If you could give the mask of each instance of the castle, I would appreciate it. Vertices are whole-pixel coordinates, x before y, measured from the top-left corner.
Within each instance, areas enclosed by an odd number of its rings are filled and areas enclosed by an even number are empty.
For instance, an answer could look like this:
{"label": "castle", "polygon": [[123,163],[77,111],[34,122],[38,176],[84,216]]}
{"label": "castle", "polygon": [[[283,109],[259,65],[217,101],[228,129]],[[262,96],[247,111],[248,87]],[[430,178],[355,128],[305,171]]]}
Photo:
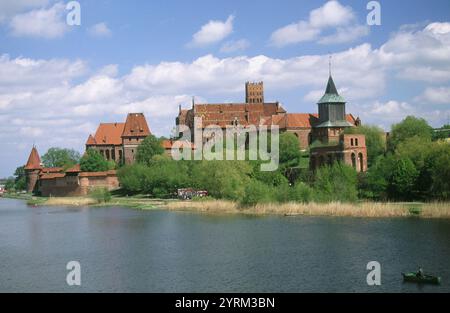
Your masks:
{"label": "castle", "polygon": [[[214,125],[221,127],[225,132],[226,126],[240,125],[244,127],[251,125],[258,126],[262,125],[266,126],[277,125],[280,131],[292,133],[297,137],[300,150],[305,151],[309,148],[310,156],[310,164],[311,170],[326,164],[331,164],[335,161],[340,161],[352,166],[359,172],[367,170],[367,152],[364,135],[352,135],[344,133],[346,128],[357,126],[361,124],[360,118],[356,118],[351,114],[346,114],[346,101],[339,94],[330,73],[324,96],[318,101],[318,113],[288,113],[279,102],[264,102],[264,87],[263,82],[254,83],[246,82],[245,87],[245,103],[239,103],[193,104],[189,110],[180,108],[175,122],[179,129],[182,124],[192,130],[195,126],[204,129],[209,126]],[[201,118],[201,125],[193,125],[196,117]],[[191,142],[197,142],[192,132]],[[211,138],[202,138],[200,142],[207,141]]]}
{"label": "castle", "polygon": [[[318,113],[288,113],[279,102],[264,102],[264,82],[245,83],[245,102],[239,103],[197,104],[193,101],[191,109],[180,109],[175,121],[178,128],[182,125],[194,129],[194,119],[201,116],[202,124],[195,126],[204,129],[211,125],[219,126],[224,130],[231,125],[278,126],[280,131],[294,134],[298,140],[299,148],[305,151],[309,149],[310,161],[310,168],[314,170],[318,167],[338,161],[349,165],[359,172],[367,171],[367,151],[364,135],[345,134],[345,129],[361,125],[360,119],[346,113],[346,101],[338,92],[330,73],[324,95],[318,102]],[[54,195],[86,195],[91,188],[98,186],[110,189],[119,188],[119,183],[115,171],[90,173],[81,171],[79,165],[69,169],[43,167],[37,149],[33,147],[25,167],[28,192],[38,192],[45,196]],[[101,123],[94,135],[89,135],[85,149],[95,149],[109,161],[114,161],[120,164],[134,164],[138,147],[151,132],[143,113],[129,113],[124,123]],[[169,156],[173,140],[165,140],[161,143]],[[194,149],[195,140],[193,132],[189,148]],[[209,140],[202,138],[200,142]]]}

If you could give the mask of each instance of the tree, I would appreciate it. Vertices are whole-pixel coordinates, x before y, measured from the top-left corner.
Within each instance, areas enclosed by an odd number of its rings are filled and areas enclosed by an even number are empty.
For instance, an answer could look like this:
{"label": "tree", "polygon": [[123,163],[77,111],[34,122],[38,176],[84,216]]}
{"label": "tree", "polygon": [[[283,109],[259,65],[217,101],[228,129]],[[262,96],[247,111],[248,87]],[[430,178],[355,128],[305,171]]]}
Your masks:
{"label": "tree", "polygon": [[162,147],[161,140],[157,138],[153,135],[148,135],[139,146],[137,150],[136,157],[136,161],[139,163],[149,165],[153,157],[153,156],[163,154],[164,152],[164,148]]}
{"label": "tree", "polygon": [[80,159],[80,153],[72,149],[66,149],[54,147],[48,150],[42,157],[42,161],[45,167],[62,167],[67,168],[72,166],[78,163]]}
{"label": "tree", "polygon": [[440,128],[434,131],[432,140],[435,141],[450,138],[450,126],[449,124],[445,124]]}
{"label": "tree", "polygon": [[23,166],[17,167],[14,173],[15,178],[14,185],[15,190],[25,190],[26,188],[26,178],[25,167]]}
{"label": "tree", "polygon": [[284,169],[286,168],[298,165],[301,155],[301,151],[300,153],[298,138],[292,133],[285,132],[280,134],[279,143],[279,157],[280,163]]}
{"label": "tree", "polygon": [[431,140],[433,135],[433,129],[425,120],[421,118],[417,118],[413,116],[408,116],[401,122],[392,126],[392,130],[388,142],[388,147],[390,151],[395,151],[395,150],[399,144],[409,138],[416,136],[422,138],[426,140]]}
{"label": "tree", "polygon": [[395,160],[389,182],[389,186],[388,191],[391,198],[401,200],[410,200],[414,199],[414,190],[413,188],[416,184],[416,180],[419,175],[418,171],[415,167],[413,162],[408,158],[402,158]]}
{"label": "tree", "polygon": [[90,172],[99,172],[106,171],[110,169],[110,166],[107,160],[97,151],[93,149],[88,149],[83,157],[81,158],[80,163],[80,167],[81,171]]}
{"label": "tree", "polygon": [[356,127],[351,127],[346,129],[345,134],[360,134],[365,135],[365,139],[366,143],[368,159],[368,166],[370,167],[381,154],[382,156],[385,152],[385,145],[386,147],[385,139],[385,135],[383,130],[376,126],[360,126]]}
{"label": "tree", "polygon": [[353,167],[340,163],[335,163],[330,166],[323,166],[316,171],[314,186],[315,197],[317,201],[348,201],[352,202],[357,200],[357,174]]}

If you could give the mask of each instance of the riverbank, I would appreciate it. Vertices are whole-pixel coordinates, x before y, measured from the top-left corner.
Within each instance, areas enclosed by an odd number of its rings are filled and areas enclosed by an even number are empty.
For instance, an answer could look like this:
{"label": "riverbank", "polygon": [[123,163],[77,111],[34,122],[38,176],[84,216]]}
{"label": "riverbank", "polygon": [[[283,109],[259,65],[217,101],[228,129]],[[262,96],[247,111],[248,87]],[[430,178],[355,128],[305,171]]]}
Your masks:
{"label": "riverbank", "polygon": [[180,211],[191,211],[207,213],[243,214],[262,215],[276,215],[295,216],[299,215],[320,216],[327,216],[380,218],[393,217],[405,217],[414,216],[426,218],[450,218],[450,203],[379,203],[375,202],[343,203],[336,202],[326,203],[278,203],[260,204],[249,207],[242,207],[236,202],[220,200],[208,200],[206,201],[178,201],[167,203],[164,207],[169,210]]}
{"label": "riverbank", "polygon": [[30,205],[39,206],[43,205],[50,206],[90,206],[94,207],[115,206],[120,206],[143,210],[162,209],[173,211],[179,211],[218,214],[274,215],[295,216],[299,215],[318,216],[361,217],[373,218],[404,217],[416,216],[426,218],[450,218],[450,203],[446,202],[420,203],[400,203],[390,202],[386,203],[374,202],[342,203],[338,202],[324,203],[276,203],[260,204],[248,207],[243,207],[236,202],[224,200],[211,200],[213,199],[190,201],[155,199],[142,196],[124,197],[113,196],[109,202],[103,202],[87,197],[53,197],[49,198],[39,197],[34,197],[28,194],[15,194],[4,197],[25,200]]}

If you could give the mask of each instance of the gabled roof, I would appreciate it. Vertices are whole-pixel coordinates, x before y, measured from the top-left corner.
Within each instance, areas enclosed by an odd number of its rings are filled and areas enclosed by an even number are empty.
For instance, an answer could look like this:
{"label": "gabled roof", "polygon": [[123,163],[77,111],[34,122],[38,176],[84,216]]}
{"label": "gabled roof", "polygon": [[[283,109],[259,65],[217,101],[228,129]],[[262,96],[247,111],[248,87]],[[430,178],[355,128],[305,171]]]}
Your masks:
{"label": "gabled roof", "polygon": [[122,140],[121,136],[123,132],[125,123],[101,123],[98,128],[96,132],[94,137],[90,136],[86,144],[89,145],[122,145]]}
{"label": "gabled roof", "polygon": [[328,81],[325,93],[319,101],[318,104],[327,103],[345,103],[345,99],[341,96],[339,95],[331,75],[330,74]]}
{"label": "gabled roof", "polygon": [[38,152],[36,148],[34,146],[31,151],[27,162],[25,166],[25,169],[28,170],[40,169],[42,168],[41,164],[41,160]]}
{"label": "gabled roof", "polygon": [[93,136],[90,134],[86,143],[86,145],[96,145],[96,142]]}
{"label": "gabled roof", "polygon": [[126,120],[124,128],[122,133],[122,137],[146,137],[150,135],[151,133],[144,115],[143,113],[129,113]]}

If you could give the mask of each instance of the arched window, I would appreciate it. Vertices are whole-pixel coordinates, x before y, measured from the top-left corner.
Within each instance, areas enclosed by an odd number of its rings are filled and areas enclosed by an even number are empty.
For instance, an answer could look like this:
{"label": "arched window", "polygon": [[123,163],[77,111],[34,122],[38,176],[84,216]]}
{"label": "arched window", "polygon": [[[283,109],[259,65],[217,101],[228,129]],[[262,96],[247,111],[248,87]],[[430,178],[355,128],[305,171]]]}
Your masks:
{"label": "arched window", "polygon": [[354,146],[354,140],[355,139],[351,138],[351,146]]}
{"label": "arched window", "polygon": [[108,150],[104,151],[106,152],[106,159],[109,160],[110,160],[110,151]]}
{"label": "arched window", "polygon": [[352,166],[355,170],[356,168],[356,157],[355,153],[352,153],[351,156]]}
{"label": "arched window", "polygon": [[355,146],[358,146],[358,138],[355,138]]}
{"label": "arched window", "polygon": [[359,153],[358,158],[359,158],[360,168],[360,172],[363,172],[364,170],[364,163],[363,154],[361,153]]}

